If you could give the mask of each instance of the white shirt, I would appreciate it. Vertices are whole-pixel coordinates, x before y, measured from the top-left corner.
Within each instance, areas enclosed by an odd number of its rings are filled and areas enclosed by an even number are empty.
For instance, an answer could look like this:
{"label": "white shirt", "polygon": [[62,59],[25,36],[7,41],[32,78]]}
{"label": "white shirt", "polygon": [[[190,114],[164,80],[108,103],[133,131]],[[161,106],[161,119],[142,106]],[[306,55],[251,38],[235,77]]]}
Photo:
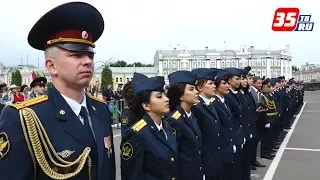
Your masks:
{"label": "white shirt", "polygon": [[223,97],[218,96],[220,95],[216,95],[225,106],[228,110],[227,104],[226,106],[225,102],[225,98]]}
{"label": "white shirt", "polygon": [[191,110],[189,113],[185,111],[186,114],[188,118],[190,118],[192,114]]}
{"label": "white shirt", "polygon": [[[156,122],[155,124],[158,130],[161,131],[161,129],[164,134],[166,139],[167,139],[167,134],[163,127],[162,122],[161,120],[160,124],[159,126]],[[161,133],[161,132],[160,131],[160,133]]]}
{"label": "white shirt", "polygon": [[207,106],[210,104],[210,100],[207,98],[201,95],[199,95],[203,100]]}
{"label": "white shirt", "polygon": [[77,102],[67,97],[62,94],[61,94],[62,96],[73,111],[77,117],[78,117],[82,124],[84,124],[84,119],[80,115],[81,108],[82,106],[86,108],[88,115],[89,124],[90,126],[94,136],[95,136],[94,133],[92,126],[92,122],[91,117],[88,111],[86,101],[86,97],[84,93],[84,97],[82,103],[80,104]]}

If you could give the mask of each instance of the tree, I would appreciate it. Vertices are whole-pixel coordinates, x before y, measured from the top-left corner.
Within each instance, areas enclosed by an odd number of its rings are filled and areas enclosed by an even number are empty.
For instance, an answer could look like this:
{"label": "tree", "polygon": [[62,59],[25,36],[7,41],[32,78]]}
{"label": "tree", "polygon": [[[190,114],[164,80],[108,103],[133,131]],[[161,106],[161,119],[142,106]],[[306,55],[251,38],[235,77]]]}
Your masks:
{"label": "tree", "polygon": [[47,82],[47,88],[48,88],[52,87],[52,82]]}
{"label": "tree", "polygon": [[21,86],[22,84],[22,78],[21,74],[19,70],[14,70],[16,71],[12,71],[12,78],[11,76],[12,79],[11,84],[16,84],[14,85]]}
{"label": "tree", "polygon": [[300,70],[297,66],[293,65],[292,68],[292,72],[300,71]]}
{"label": "tree", "polygon": [[110,63],[109,66],[112,67],[127,67],[127,62],[122,60],[119,60],[114,63]]}
{"label": "tree", "polygon": [[140,62],[135,62],[131,64],[126,65],[128,66],[126,67],[134,67],[132,66],[139,67],[154,67],[154,65],[152,64],[144,64]]}
{"label": "tree", "polygon": [[112,72],[108,66],[104,66],[101,76],[101,90],[106,90],[108,86],[109,85],[111,84],[112,86],[113,82],[112,77]]}

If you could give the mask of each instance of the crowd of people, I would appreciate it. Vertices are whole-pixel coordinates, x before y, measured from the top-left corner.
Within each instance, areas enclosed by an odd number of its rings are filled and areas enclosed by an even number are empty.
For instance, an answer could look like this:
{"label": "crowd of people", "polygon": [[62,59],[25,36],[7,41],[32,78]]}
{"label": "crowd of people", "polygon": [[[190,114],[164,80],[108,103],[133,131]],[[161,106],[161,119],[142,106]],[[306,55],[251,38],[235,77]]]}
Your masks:
{"label": "crowd of people", "polygon": [[260,157],[272,161],[294,119],[294,115],[303,103],[303,89],[292,79],[286,82],[285,77],[269,78],[255,76],[250,73],[251,67],[247,67],[243,69],[234,68],[218,69],[213,68],[209,69],[202,68],[191,71],[176,71],[169,75],[169,86],[164,89],[164,77],[158,76],[149,78],[139,73],[135,73],[132,81],[124,85],[123,95],[125,103],[129,107],[122,113],[122,124],[121,131],[122,135],[121,150],[121,174],[123,180],[154,179],[213,180],[250,180],[251,171],[266,166],[257,160],[257,151],[258,143],[261,142]]}

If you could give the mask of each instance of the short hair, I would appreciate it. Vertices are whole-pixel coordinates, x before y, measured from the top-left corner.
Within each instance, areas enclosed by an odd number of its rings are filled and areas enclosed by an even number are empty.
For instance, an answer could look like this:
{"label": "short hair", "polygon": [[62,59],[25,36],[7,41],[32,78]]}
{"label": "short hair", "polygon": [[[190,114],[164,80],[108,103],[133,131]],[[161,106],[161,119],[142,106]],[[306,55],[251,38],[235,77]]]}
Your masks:
{"label": "short hair", "polygon": [[261,77],[257,76],[255,76],[251,79],[253,79],[253,83],[257,82],[258,80],[262,80]]}

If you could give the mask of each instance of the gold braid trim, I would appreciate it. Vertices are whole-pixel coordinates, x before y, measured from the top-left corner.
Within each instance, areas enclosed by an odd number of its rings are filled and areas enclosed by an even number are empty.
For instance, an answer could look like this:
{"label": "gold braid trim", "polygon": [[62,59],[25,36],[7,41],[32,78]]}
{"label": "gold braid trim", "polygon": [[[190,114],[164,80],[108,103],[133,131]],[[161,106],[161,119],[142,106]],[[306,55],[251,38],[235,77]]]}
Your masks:
{"label": "gold braid trim", "polygon": [[[40,167],[46,175],[53,179],[59,180],[63,180],[71,178],[77,175],[83,168],[85,164],[87,159],[89,176],[89,180],[91,179],[91,168],[92,164],[89,155],[91,148],[87,146],[83,151],[83,152],[76,160],[72,162],[66,161],[59,157],[52,144],[51,143],[49,138],[41,122],[34,111],[29,108],[24,108],[18,111],[22,114],[21,118],[25,120],[26,128],[28,133],[35,157]],[[50,166],[46,159],[45,152],[43,151],[42,144],[51,162],[55,165],[59,167],[65,168],[70,167],[78,163],[78,165],[75,171],[70,173],[63,174],[55,172]],[[57,162],[53,159],[51,151],[55,157],[63,164]]]}
{"label": "gold braid trim", "polygon": [[274,100],[269,101],[269,99],[264,95],[261,96],[264,98],[264,99],[266,103],[268,109],[273,110],[277,109],[276,108],[276,105],[274,101]]}

